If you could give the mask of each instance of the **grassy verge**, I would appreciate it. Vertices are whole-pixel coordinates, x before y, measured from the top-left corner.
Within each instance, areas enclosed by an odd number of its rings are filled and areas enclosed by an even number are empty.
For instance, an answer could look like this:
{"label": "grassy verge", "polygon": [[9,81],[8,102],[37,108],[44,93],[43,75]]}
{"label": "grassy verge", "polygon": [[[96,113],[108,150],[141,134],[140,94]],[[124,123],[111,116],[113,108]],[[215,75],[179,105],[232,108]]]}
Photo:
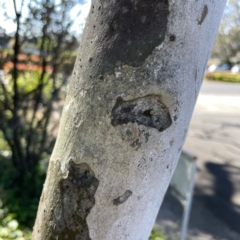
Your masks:
{"label": "grassy verge", "polygon": [[213,73],[206,73],[205,76],[205,80],[215,81],[228,82],[236,83],[240,83],[240,74],[233,74],[229,72],[215,72]]}
{"label": "grassy verge", "polygon": [[157,229],[155,226],[152,230],[151,234],[148,240],[165,240],[165,239],[164,235],[162,231]]}

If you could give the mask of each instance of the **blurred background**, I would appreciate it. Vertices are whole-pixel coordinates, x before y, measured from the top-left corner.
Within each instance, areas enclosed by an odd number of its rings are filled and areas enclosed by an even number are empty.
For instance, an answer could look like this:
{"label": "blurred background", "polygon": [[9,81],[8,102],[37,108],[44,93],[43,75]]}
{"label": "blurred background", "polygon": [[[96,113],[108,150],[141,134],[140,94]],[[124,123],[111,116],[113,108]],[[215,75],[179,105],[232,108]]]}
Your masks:
{"label": "blurred background", "polygon": [[[30,237],[45,176],[49,158],[56,139],[59,121],[68,83],[73,67],[86,18],[90,7],[90,0],[1,0],[0,5],[0,240],[5,239],[29,240]],[[240,163],[239,159],[240,153],[240,17],[240,0],[228,0],[214,47],[206,69],[205,79],[200,93],[184,148],[192,152],[198,158],[193,205],[191,213],[188,234],[188,239],[240,239]],[[167,196],[167,202],[163,204],[150,239],[179,239],[179,220],[182,210],[171,196]]]}

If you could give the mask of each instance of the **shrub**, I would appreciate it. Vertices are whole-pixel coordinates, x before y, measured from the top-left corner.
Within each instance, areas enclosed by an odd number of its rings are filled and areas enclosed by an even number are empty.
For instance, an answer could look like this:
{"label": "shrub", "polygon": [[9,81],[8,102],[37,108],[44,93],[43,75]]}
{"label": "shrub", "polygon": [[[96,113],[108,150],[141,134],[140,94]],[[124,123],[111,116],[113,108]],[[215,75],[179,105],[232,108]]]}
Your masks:
{"label": "shrub", "polygon": [[236,83],[240,83],[240,74],[233,74],[229,72],[215,72],[211,73],[207,73],[205,74],[205,78],[206,80],[215,81],[232,82]]}
{"label": "shrub", "polygon": [[32,233],[28,230],[24,230],[20,229],[18,221],[15,219],[15,215],[7,212],[9,211],[5,208],[4,209],[1,200],[0,201],[0,240],[30,240],[31,234]]}
{"label": "shrub", "polygon": [[155,226],[152,230],[151,234],[148,240],[164,240],[165,239],[164,235],[162,231],[157,229]]}

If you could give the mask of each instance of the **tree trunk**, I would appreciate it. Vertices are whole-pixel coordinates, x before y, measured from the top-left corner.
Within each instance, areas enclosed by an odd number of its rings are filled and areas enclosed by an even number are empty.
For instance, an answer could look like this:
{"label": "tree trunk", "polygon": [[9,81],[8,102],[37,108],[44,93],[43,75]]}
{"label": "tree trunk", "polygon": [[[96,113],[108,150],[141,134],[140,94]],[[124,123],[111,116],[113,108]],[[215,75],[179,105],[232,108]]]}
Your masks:
{"label": "tree trunk", "polygon": [[62,116],[58,138],[50,162],[47,176],[40,202],[33,235],[34,240],[56,239],[109,240],[115,239],[130,240],[147,240],[174,170],[186,136],[193,109],[198,95],[209,54],[214,41],[226,0],[197,1],[151,0],[123,0],[119,1],[93,0],[90,12],[82,38]]}

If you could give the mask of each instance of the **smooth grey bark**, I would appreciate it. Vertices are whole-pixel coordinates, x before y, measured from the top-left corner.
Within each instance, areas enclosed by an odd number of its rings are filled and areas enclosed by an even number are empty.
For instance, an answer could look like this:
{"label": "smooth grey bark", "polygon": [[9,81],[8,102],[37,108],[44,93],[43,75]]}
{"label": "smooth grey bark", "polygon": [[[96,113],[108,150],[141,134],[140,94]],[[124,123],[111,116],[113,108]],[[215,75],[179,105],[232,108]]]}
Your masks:
{"label": "smooth grey bark", "polygon": [[33,240],[58,239],[90,239],[109,240],[116,239],[147,240],[162,200],[174,170],[185,139],[190,119],[201,83],[206,64],[217,30],[225,2],[217,0],[208,1],[138,0],[133,1],[127,0],[118,1],[94,0],[90,12],[82,38],[61,120],[59,134],[50,162],[47,176],[40,202],[33,234]]}

